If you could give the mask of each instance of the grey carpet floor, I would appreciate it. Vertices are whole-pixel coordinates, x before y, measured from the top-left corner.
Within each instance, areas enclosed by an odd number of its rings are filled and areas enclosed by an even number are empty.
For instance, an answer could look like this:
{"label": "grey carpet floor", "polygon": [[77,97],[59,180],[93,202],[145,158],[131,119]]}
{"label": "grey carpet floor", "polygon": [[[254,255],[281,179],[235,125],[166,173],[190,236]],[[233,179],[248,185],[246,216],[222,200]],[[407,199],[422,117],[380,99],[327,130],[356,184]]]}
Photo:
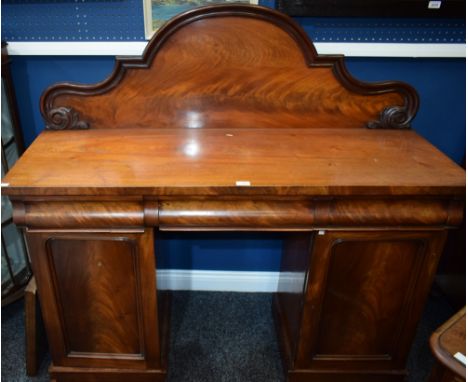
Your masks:
{"label": "grey carpet floor", "polygon": [[[272,294],[259,293],[191,292],[174,292],[173,297],[168,382],[276,382],[284,381],[283,374],[271,311]],[[48,381],[47,367],[51,359],[47,356],[41,365],[38,375],[33,378],[26,377],[24,355],[24,318],[23,301],[21,300],[2,309],[1,378],[3,382],[21,382],[26,381],[43,382]],[[431,333],[455,312],[443,296],[432,293],[428,301],[414,341],[408,363],[410,374],[409,382],[420,382],[425,381],[432,365],[433,360],[428,347],[428,339]]]}

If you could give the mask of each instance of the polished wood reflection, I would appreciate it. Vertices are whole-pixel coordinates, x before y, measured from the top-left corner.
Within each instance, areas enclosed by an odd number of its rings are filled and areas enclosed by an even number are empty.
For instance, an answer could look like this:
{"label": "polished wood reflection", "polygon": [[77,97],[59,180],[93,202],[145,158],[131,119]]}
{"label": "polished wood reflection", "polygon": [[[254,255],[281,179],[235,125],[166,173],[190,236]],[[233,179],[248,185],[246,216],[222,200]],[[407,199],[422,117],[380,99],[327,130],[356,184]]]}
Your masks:
{"label": "polished wood reflection", "polygon": [[[464,171],[413,131],[382,131],[359,129],[318,129],[240,129],[227,127],[218,129],[171,129],[155,130],[147,129],[71,131],[43,132],[3,180],[10,185],[6,190],[7,194],[39,195],[43,194],[64,195],[125,195],[135,194],[170,195],[321,195],[378,194],[430,194],[454,193],[464,195]],[[238,181],[250,181],[250,187],[236,186]]]}
{"label": "polished wood reflection", "polygon": [[236,4],[207,7],[189,12],[176,18],[160,29],[152,40],[141,58],[126,58],[118,60],[114,71],[108,79],[96,85],[58,84],[50,88],[42,97],[41,110],[49,128],[54,129],[103,129],[144,127],[155,128],[217,128],[222,126],[288,128],[328,128],[332,127],[359,128],[367,126],[374,128],[408,128],[418,108],[418,95],[409,85],[397,82],[375,83],[363,83],[353,78],[346,69],[342,56],[318,55],[306,34],[288,17],[271,9]]}

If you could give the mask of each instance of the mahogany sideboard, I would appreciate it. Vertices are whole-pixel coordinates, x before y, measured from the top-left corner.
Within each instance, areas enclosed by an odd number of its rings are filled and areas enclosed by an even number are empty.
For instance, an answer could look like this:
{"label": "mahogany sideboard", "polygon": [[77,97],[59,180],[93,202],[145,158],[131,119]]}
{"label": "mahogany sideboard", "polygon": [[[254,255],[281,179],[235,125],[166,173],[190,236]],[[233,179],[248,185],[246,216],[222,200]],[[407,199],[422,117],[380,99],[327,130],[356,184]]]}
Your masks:
{"label": "mahogany sideboard", "polygon": [[14,221],[25,230],[52,356],[51,380],[59,382],[114,381],[164,381],[168,356],[169,299],[156,289],[154,242],[164,230],[195,231],[203,230],[276,231],[285,236],[281,276],[273,308],[288,381],[403,381],[406,377],[406,359],[449,228],[457,226],[463,218],[466,173],[409,127],[418,107],[418,96],[412,87],[401,82],[363,83],[348,74],[342,56],[320,56],[304,32],[287,16],[266,8],[244,5],[221,5],[196,9],[177,16],[158,31],[141,57],[118,57],[113,73],[103,82],[92,85],[61,83],[47,89],[41,99],[41,111],[47,126],[3,181],[3,191],[14,203]]}

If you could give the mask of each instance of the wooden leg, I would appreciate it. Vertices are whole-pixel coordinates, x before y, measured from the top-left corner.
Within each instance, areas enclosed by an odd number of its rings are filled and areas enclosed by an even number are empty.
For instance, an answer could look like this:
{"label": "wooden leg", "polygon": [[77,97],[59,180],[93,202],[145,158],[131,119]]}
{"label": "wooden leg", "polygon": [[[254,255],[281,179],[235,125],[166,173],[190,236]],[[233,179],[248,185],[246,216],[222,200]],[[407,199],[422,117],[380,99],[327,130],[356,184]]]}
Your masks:
{"label": "wooden leg", "polygon": [[32,277],[25,290],[24,299],[25,297],[25,312],[26,356],[26,372],[28,376],[34,376],[37,374],[40,363],[44,355],[46,346],[44,332],[42,325],[41,313],[37,298],[37,290],[35,278]]}
{"label": "wooden leg", "polygon": [[25,345],[26,353],[26,371],[28,376],[35,376],[37,373],[37,340],[36,335],[37,331],[36,324],[36,285],[34,277],[32,277],[25,290],[25,321],[26,347]]}

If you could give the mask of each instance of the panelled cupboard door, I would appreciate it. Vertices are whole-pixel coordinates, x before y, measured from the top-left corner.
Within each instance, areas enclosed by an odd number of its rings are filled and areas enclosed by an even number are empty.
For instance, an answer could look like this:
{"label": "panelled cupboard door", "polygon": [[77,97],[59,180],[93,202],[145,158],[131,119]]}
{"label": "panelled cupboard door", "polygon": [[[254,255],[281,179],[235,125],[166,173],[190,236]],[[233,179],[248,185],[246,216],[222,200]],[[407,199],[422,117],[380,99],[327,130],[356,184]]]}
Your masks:
{"label": "panelled cupboard door", "polygon": [[446,235],[444,231],[327,231],[316,236],[310,264],[308,281],[306,286],[302,328],[295,368],[355,370],[364,368],[368,370],[403,370],[414,332],[433,278]]}
{"label": "panelled cupboard door", "polygon": [[161,368],[158,331],[154,250],[153,252],[153,231],[148,229],[143,233],[27,233],[27,240],[32,259],[33,270],[38,282],[39,293],[54,366],[114,367],[136,369]]}

